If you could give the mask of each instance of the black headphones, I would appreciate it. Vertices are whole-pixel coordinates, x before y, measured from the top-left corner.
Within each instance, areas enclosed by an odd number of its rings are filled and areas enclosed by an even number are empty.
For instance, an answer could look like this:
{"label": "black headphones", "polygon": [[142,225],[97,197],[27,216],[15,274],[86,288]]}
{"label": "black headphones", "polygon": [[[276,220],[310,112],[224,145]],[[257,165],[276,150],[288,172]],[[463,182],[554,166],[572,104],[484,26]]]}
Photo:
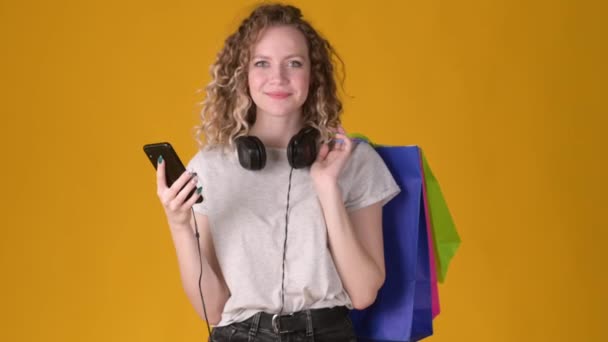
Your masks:
{"label": "black headphones", "polygon": [[[292,137],[287,147],[287,156],[289,164],[292,168],[297,169],[310,166],[315,160],[317,156],[317,141],[320,133],[315,128],[309,127],[305,127]],[[242,136],[235,139],[235,142],[238,154],[239,161],[242,167],[249,170],[259,170],[263,169],[266,163],[266,151],[264,146],[260,139],[254,136]]]}

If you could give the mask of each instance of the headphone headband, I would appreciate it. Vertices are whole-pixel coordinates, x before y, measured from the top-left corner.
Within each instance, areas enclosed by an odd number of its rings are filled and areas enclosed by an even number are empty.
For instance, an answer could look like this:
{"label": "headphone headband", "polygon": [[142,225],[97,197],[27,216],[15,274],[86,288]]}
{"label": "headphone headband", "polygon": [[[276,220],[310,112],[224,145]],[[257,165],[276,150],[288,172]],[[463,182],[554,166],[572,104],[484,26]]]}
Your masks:
{"label": "headphone headband", "polygon": [[[299,131],[296,135],[291,138],[287,147],[287,156],[290,166],[295,169],[309,167],[316,160],[317,154],[317,142],[319,135],[318,130],[312,127],[305,127]],[[235,142],[238,154],[239,161],[242,167],[249,170],[260,170],[264,168],[266,163],[266,151],[262,142],[258,137],[252,136],[242,136],[235,139]]]}

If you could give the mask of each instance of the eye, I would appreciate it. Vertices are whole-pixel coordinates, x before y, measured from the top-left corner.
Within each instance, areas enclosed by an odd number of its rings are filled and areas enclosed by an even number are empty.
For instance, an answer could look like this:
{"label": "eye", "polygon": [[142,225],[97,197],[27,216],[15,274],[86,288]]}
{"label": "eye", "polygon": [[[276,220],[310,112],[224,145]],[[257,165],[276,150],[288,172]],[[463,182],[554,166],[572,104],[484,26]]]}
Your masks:
{"label": "eye", "polygon": [[253,65],[256,67],[266,67],[270,64],[267,61],[261,60],[256,62]]}
{"label": "eye", "polygon": [[303,63],[297,60],[291,60],[293,61],[289,61],[289,63],[288,63],[290,67],[294,67],[299,68],[303,66]]}

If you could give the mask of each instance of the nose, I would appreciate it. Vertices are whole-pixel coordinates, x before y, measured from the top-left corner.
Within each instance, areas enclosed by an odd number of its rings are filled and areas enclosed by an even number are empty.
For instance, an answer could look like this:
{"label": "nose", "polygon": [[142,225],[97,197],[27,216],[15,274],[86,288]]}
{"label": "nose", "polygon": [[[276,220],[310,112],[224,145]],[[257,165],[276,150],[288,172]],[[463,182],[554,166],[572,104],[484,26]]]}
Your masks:
{"label": "nose", "polygon": [[285,67],[278,65],[280,66],[275,66],[271,71],[271,81],[276,82],[280,84],[287,82],[288,78],[287,77],[287,71]]}

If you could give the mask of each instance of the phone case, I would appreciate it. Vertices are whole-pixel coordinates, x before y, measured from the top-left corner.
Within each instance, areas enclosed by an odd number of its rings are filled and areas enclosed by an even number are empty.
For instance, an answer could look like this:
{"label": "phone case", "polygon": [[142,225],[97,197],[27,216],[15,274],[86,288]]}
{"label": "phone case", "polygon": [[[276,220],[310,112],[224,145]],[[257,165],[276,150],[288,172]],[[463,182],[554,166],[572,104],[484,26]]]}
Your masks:
{"label": "phone case", "polygon": [[[170,143],[166,142],[160,142],[162,143],[145,144],[143,150],[156,170],[159,156],[162,156],[165,163],[166,178],[167,186],[171,186],[186,170],[184,165]],[[201,203],[203,200],[203,196],[200,196],[196,203]],[[191,191],[188,197],[190,198],[194,193],[195,189]]]}

